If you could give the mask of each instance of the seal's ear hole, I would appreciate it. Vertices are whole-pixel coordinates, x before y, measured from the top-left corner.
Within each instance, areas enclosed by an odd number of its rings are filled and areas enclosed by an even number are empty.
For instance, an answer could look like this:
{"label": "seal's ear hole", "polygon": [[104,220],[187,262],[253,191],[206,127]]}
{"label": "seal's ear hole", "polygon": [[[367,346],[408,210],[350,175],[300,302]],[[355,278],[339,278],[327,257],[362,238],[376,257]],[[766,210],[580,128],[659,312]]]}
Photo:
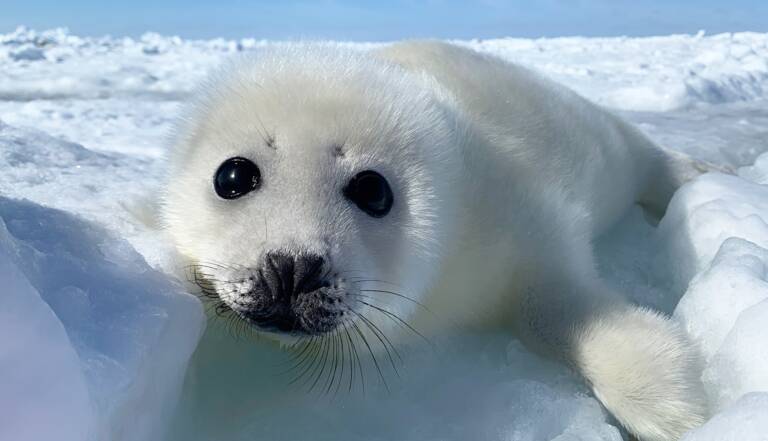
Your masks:
{"label": "seal's ear hole", "polygon": [[387,215],[393,204],[393,193],[386,179],[380,174],[371,170],[367,170],[359,173],[351,179],[343,191],[344,196],[364,212],[373,217],[379,218]]}
{"label": "seal's ear hole", "polygon": [[215,190],[218,196],[224,199],[236,199],[250,192],[259,188],[261,184],[261,177],[259,168],[255,163],[245,158],[239,157],[234,157],[226,160],[220,165],[215,174],[213,181]]}

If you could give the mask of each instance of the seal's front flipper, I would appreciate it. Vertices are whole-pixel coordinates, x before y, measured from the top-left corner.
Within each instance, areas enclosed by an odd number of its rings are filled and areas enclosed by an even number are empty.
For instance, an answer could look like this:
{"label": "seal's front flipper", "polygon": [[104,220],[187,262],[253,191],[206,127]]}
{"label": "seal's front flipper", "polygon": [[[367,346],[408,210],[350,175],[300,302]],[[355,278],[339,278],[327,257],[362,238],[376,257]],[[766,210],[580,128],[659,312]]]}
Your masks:
{"label": "seal's front flipper", "polygon": [[688,341],[679,326],[660,314],[643,308],[627,307],[627,309],[596,317],[574,333],[572,351],[569,355],[573,364],[589,383],[598,399],[627,429],[643,441],[665,441],[678,440],[685,432],[702,424],[706,416],[706,401],[700,379],[701,371],[695,349]]}
{"label": "seal's front flipper", "polygon": [[697,352],[678,325],[659,313],[626,303],[621,296],[603,285],[599,280],[562,276],[556,273],[549,275],[546,281],[532,284],[522,300],[521,315],[518,320],[523,340],[533,349],[552,355],[564,361],[582,375],[605,407],[621,424],[642,441],[677,441],[685,432],[702,424],[707,414],[707,406],[703,387],[700,380],[701,368]]}

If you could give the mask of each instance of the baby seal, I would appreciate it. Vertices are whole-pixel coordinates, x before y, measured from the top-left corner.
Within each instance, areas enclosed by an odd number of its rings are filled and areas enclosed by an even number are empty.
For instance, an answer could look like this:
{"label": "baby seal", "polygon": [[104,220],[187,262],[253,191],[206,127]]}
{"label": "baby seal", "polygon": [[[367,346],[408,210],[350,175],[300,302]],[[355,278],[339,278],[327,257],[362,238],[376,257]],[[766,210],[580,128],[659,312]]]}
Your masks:
{"label": "baby seal", "polygon": [[222,306],[255,328],[287,342],[306,336],[321,337],[350,329],[389,339],[409,335],[408,328],[426,327],[425,309],[445,323],[510,329],[533,350],[551,355],[577,370],[616,419],[641,440],[673,440],[704,421],[706,408],[696,353],[677,325],[656,312],[632,305],[598,278],[591,241],[618,220],[635,203],[662,214],[676,187],[697,173],[695,165],[664,152],[634,128],[572,92],[524,68],[472,50],[439,42],[406,42],[364,52],[323,45],[295,44],[269,49],[231,64],[210,81],[181,125],[174,149],[162,217],[180,253],[197,269],[198,283],[220,300]]}

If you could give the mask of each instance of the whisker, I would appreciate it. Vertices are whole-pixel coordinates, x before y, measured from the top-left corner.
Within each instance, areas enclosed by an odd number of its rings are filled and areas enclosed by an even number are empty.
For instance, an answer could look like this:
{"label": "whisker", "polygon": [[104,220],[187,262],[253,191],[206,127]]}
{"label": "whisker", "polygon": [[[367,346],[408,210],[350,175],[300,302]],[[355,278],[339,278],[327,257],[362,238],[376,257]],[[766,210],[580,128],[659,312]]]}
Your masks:
{"label": "whisker", "polygon": [[[289,345],[286,350],[292,353],[290,360],[295,360],[301,356],[307,349],[310,340],[310,336],[305,335],[300,337],[297,341]],[[297,352],[297,348],[301,347],[302,349]]]}
{"label": "whisker", "polygon": [[300,362],[305,367],[287,384],[291,385],[303,379],[315,365],[315,364],[319,362],[318,355],[321,349],[322,345],[322,341],[317,342],[318,337],[314,336],[311,340],[312,348],[308,352],[304,359]]}
{"label": "whisker", "polygon": [[334,399],[337,395],[344,378],[345,367],[346,363],[346,347],[343,338],[337,327],[335,334],[339,344],[340,352],[340,370],[339,379],[336,387],[334,391],[333,397]]}
{"label": "whisker", "polygon": [[405,327],[425,341],[428,344],[435,349],[435,344],[429,339],[406,321],[392,312],[380,307],[359,299],[353,299],[356,301],[366,305],[380,312],[394,321],[400,325]]}
{"label": "whisker", "polygon": [[370,345],[364,335],[361,331],[359,327],[356,323],[353,323],[354,329],[361,339],[367,348],[374,364],[379,374],[379,376],[386,390],[389,392],[389,388],[387,384],[384,376],[378,362]]}
{"label": "whisker", "polygon": [[[351,349],[355,358],[356,362],[359,372],[361,382],[361,386],[363,395],[365,395],[365,385],[364,376],[363,372],[362,365],[357,348],[349,332],[349,328],[345,322],[344,330]],[[351,393],[353,382],[351,375],[350,382],[350,391]],[[352,374],[354,374],[354,365],[351,365]]]}
{"label": "whisker", "polygon": [[324,344],[323,349],[322,362],[321,369],[317,375],[318,376],[314,376],[314,370],[313,372],[313,376],[315,379],[311,386],[310,385],[309,392],[311,393],[318,382],[321,378],[326,366],[328,354],[329,352],[330,340],[326,338],[323,338]]}
{"label": "whisker", "polygon": [[296,354],[292,354],[290,358],[282,363],[284,365],[290,363],[292,364],[284,371],[279,374],[281,375],[285,375],[301,367],[309,356],[310,350],[314,341],[314,336],[313,338],[305,341],[302,350]]}
{"label": "whisker", "polygon": [[336,329],[331,335],[332,349],[332,368],[329,369],[329,379],[327,385],[324,389],[325,389],[325,395],[329,394],[335,380],[338,366],[338,348],[336,334]]}
{"label": "whisker", "polygon": [[372,289],[360,289],[361,292],[371,292],[387,294],[393,295],[398,297],[409,301],[421,307],[426,311],[434,315],[430,309],[426,305],[411,298],[402,294],[395,292],[386,290]]}
{"label": "whisker", "polygon": [[389,348],[391,347],[394,352],[402,364],[402,358],[397,350],[391,342],[376,325],[372,322],[366,317],[356,312],[354,313],[361,319],[377,338],[386,351],[388,358],[393,369],[398,377],[400,376]]}
{"label": "whisker", "polygon": [[390,282],[378,279],[361,279],[353,277],[354,278],[350,278],[352,284],[353,283],[362,283],[373,282],[386,284],[397,287],[401,287],[401,286],[392,282]]}

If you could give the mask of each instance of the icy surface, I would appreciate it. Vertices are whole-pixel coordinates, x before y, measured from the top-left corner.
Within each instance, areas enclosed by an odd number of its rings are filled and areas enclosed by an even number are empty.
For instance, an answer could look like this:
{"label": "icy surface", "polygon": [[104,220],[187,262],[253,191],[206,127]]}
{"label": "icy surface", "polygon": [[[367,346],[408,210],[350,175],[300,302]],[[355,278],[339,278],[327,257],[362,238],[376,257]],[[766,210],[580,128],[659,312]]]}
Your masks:
{"label": "icy surface", "polygon": [[[163,154],[179,106],[206,72],[230,55],[278,43],[250,39],[191,41],[149,33],[141,38],[81,38],[60,30],[38,32],[22,28],[0,37],[0,183],[0,377],[0,439],[68,439],[153,440],[163,431],[201,326],[200,306],[157,268],[174,269],[169,249],[162,236],[142,223],[151,220],[139,206],[153,203],[165,169]],[[712,35],[697,34],[648,38],[506,39],[458,42],[526,65],[617,111],[661,144],[718,164],[738,168],[737,176],[707,174],[679,190],[658,229],[650,227],[638,208],[595,245],[602,274],[636,302],[661,309],[681,321],[705,354],[704,381],[716,415],[704,426],[686,436],[686,441],[765,439],[768,403],[768,187],[768,140],[768,34],[743,33]],[[540,359],[506,336],[461,336],[436,343],[446,349],[403,348],[401,379],[388,372],[389,393],[370,372],[367,394],[307,395],[280,373],[286,356],[266,343],[241,342],[213,332],[207,333],[189,371],[188,386],[207,378],[207,386],[188,387],[172,428],[175,439],[295,439],[512,440],[523,441],[620,440],[622,435],[579,379],[562,366]],[[238,361],[224,367],[214,361],[226,351]],[[365,50],[370,44],[337,43]]]}
{"label": "icy surface", "polygon": [[669,239],[672,261],[688,263],[673,268],[679,277],[696,274],[676,309],[675,315],[684,325],[693,339],[698,343],[707,363],[703,378],[714,409],[722,409],[744,394],[753,391],[768,391],[768,281],[768,227],[766,214],[768,209],[768,187],[748,182],[732,176],[710,174],[701,177],[676,193],[669,210],[659,228],[659,234]]}
{"label": "icy surface", "polygon": [[746,395],[714,417],[703,426],[690,432],[681,441],[762,441],[768,438],[768,393],[760,393],[754,392]]}
{"label": "icy surface", "polygon": [[765,98],[765,91],[768,84],[768,48],[765,34],[741,33],[706,36],[701,32],[695,35],[643,38],[583,38],[577,37],[533,40],[525,39],[506,39],[472,42],[471,46],[533,66],[603,105],[624,110],[649,111],[666,111],[701,103],[716,104]]}
{"label": "icy surface", "polygon": [[[325,441],[370,439],[425,440],[500,440],[525,441],[581,439],[607,441],[621,441],[620,430],[606,422],[606,416],[598,403],[576,377],[561,365],[541,360],[507,336],[472,335],[434,341],[436,349],[425,345],[398,349],[403,362],[395,358],[400,377],[394,373],[386,356],[379,359],[388,390],[379,379],[376,369],[362,353],[365,389],[363,393],[360,376],[356,375],[349,391],[348,373],[328,390],[327,373],[313,389],[313,375],[304,375],[300,381],[290,382],[299,375],[287,355],[263,343],[251,340],[233,341],[229,333],[207,332],[191,366],[190,383],[182,400],[181,416],[176,422],[173,441],[192,440],[308,439]],[[228,365],[217,363],[221,359],[232,360]]]}
{"label": "icy surface", "polygon": [[693,279],[684,298],[679,303],[676,310],[677,317],[686,325],[690,336],[699,341],[702,352],[706,359],[710,360],[723,345],[729,332],[733,329],[742,312],[768,298],[768,283],[766,283],[766,262],[768,262],[768,251],[753,243],[737,238],[729,238],[723,244],[709,267]]}
{"label": "icy surface", "polygon": [[61,322],[8,254],[13,251],[13,238],[0,219],[0,278],[3,288],[0,312],[0,375],[2,382],[0,389],[0,440],[34,441],[51,438],[51,427],[56,427],[56,438],[62,441],[75,441],[85,439],[90,436],[94,423],[84,376],[77,354],[73,348]]}
{"label": "icy surface", "polygon": [[65,212],[43,207],[31,202],[0,198],[0,274],[3,286],[1,306],[0,372],[3,376],[0,398],[0,440],[73,440],[96,439],[144,440],[155,439],[164,429],[169,410],[177,398],[184,369],[202,330],[203,316],[198,301],[182,291],[163,274],[150,268],[126,241],[111,237],[102,228],[80,220]]}

